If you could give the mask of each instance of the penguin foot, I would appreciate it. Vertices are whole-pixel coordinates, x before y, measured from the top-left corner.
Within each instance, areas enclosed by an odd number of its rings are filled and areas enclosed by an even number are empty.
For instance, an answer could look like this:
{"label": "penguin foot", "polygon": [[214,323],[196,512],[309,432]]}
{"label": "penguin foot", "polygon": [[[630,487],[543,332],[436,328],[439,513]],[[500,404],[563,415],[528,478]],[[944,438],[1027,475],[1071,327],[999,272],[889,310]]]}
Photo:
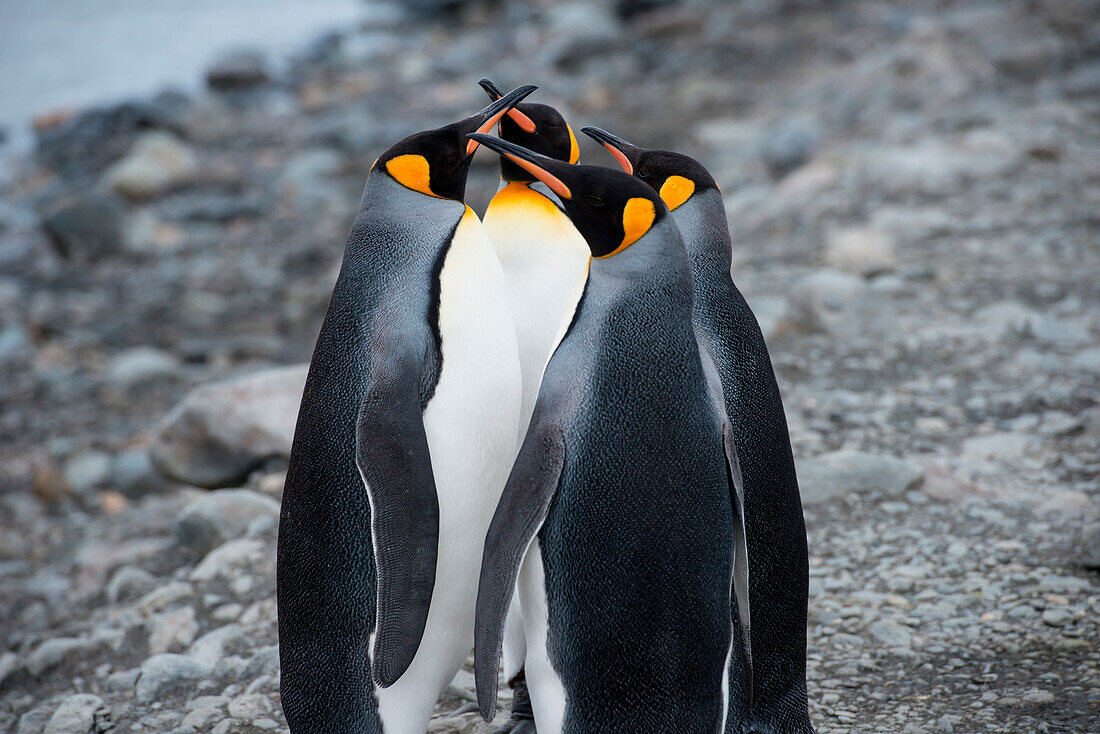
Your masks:
{"label": "penguin foot", "polygon": [[513,692],[513,701],[510,720],[504,726],[494,730],[492,734],[536,734],[533,712],[525,677],[525,671],[522,667],[517,674],[509,681],[509,685]]}

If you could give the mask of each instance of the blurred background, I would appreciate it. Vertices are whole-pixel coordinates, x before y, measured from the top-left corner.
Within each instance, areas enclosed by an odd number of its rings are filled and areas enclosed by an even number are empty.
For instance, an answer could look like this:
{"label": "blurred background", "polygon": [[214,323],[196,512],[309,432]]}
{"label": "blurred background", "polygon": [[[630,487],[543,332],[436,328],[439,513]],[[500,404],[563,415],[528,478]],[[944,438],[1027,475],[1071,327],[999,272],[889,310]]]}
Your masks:
{"label": "blurred background", "polygon": [[[1096,0],[636,0],[580,2],[198,0],[0,1],[0,732],[285,732],[279,705],[273,571],[278,501],[305,369],[370,163],[397,138],[467,116],[487,102],[475,80],[486,74],[503,87],[538,83],[534,99],[558,106],[574,126],[597,124],[639,144],[698,156],[722,186],[734,242],[734,273],[768,339],[790,422],[810,538],[809,693],[818,732],[1097,732],[1100,726],[1100,11]],[[472,675],[462,672],[440,705],[432,732],[487,732],[471,709]],[[480,212],[496,188],[497,160],[483,150],[470,176],[469,201]],[[582,138],[582,161],[613,165],[603,150]]]}

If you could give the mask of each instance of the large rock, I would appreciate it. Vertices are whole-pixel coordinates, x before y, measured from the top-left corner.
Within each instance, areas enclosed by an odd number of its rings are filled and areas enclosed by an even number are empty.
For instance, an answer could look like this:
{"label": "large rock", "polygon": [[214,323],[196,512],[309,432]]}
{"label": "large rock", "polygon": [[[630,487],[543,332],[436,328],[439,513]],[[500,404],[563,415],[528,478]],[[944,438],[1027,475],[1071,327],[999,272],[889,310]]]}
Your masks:
{"label": "large rock", "polygon": [[195,389],[168,415],[158,430],[150,450],[151,458],[160,471],[170,478],[197,486],[213,488],[234,486],[244,480],[250,472],[270,458],[289,456],[294,427],[308,367],[303,365],[270,369],[227,381],[209,384]]}
{"label": "large rock", "polygon": [[892,240],[884,232],[868,227],[835,228],[829,233],[825,256],[826,264],[839,269],[868,277],[878,274],[891,271],[896,268],[896,259]]}
{"label": "large rock", "polygon": [[136,685],[136,697],[141,702],[150,702],[176,687],[205,678],[213,672],[213,666],[186,655],[165,653],[152,656],[145,660],[141,667],[141,672]]}
{"label": "large rock", "polygon": [[997,178],[1011,174],[1021,162],[1023,154],[1019,147],[1005,136],[993,131],[975,130],[957,142],[934,138],[924,139],[898,147],[882,148],[872,147],[862,151],[863,166],[873,184],[893,194],[903,194],[917,192],[942,195],[944,191],[973,180]]}
{"label": "large rock", "polygon": [[794,283],[787,296],[787,311],[777,328],[778,334],[790,330],[809,333],[822,332],[843,338],[896,337],[898,330],[897,308],[887,295],[869,286],[865,280],[853,274],[829,269],[824,269],[806,275]]}
{"label": "large rock", "polygon": [[189,579],[193,581],[208,581],[218,577],[227,577],[232,575],[235,569],[253,564],[263,559],[265,548],[265,544],[259,540],[251,538],[241,538],[227,542],[212,551],[189,573]]}
{"label": "large rock", "polygon": [[97,718],[106,723],[109,710],[100,697],[90,694],[75,694],[67,697],[61,704],[49,720],[43,730],[43,734],[94,734],[98,731],[97,724]]}
{"label": "large rock", "polygon": [[57,252],[63,257],[84,264],[94,262],[128,249],[132,244],[132,227],[126,211],[116,199],[98,194],[89,194],[73,200],[64,205],[44,220],[43,227]]}
{"label": "large rock", "polygon": [[262,517],[277,518],[279,514],[279,503],[269,496],[247,489],[219,490],[199,498],[184,509],[176,524],[176,535],[181,544],[204,554],[227,541],[245,534],[250,524],[255,520]]}
{"label": "large rock", "polygon": [[66,660],[75,658],[88,652],[93,644],[84,639],[67,637],[59,637],[46,640],[39,644],[27,657],[26,668],[31,675],[37,677],[56,667]]}
{"label": "large rock", "polygon": [[188,100],[177,95],[164,94],[149,102],[127,102],[107,108],[93,109],[63,120],[58,124],[37,129],[36,157],[46,165],[71,177],[97,173],[127,151],[137,135],[152,129],[180,130],[179,115]]}
{"label": "large rock", "polygon": [[798,479],[803,505],[826,501],[852,492],[863,493],[877,491],[892,497],[901,495],[908,490],[916,488],[922,483],[923,475],[921,468],[911,463],[891,456],[846,450],[842,450],[799,461],[797,467]]}
{"label": "large rock", "polygon": [[233,49],[216,59],[206,71],[206,80],[209,87],[221,91],[243,89],[263,84],[269,79],[267,60],[262,52],[251,49]]}
{"label": "large rock", "polygon": [[1086,568],[1095,569],[1100,569],[1100,522],[1093,522],[1082,526],[1078,540],[1078,552],[1080,561]]}
{"label": "large rock", "polygon": [[819,128],[813,120],[795,118],[782,121],[774,127],[766,130],[761,143],[761,157],[773,176],[780,178],[797,169],[809,161],[818,146],[820,135]]}
{"label": "large rock", "polygon": [[174,135],[163,131],[147,132],[136,140],[130,151],[120,160],[111,166],[105,174],[104,181],[113,190],[131,199],[143,199],[153,197],[190,179],[198,169],[197,159],[191,149]]}
{"label": "large rock", "polygon": [[107,381],[119,391],[125,391],[149,383],[176,376],[179,372],[179,362],[174,356],[163,351],[149,346],[139,346],[122,352],[113,358],[106,372]]}

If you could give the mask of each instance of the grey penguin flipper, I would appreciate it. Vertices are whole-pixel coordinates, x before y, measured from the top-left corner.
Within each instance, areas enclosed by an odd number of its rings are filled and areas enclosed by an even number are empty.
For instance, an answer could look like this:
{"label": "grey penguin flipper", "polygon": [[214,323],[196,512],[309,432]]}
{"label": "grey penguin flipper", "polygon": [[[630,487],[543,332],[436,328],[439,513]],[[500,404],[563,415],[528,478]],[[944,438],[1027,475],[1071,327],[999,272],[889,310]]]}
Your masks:
{"label": "grey penguin flipper", "polygon": [[505,620],[522,560],[546,516],[552,499],[557,489],[565,457],[564,435],[560,427],[552,424],[537,425],[537,418],[526,436],[487,532],[480,575],[475,620],[475,682],[481,714],[486,721],[491,721],[495,713],[498,685],[498,666],[503,640]]}
{"label": "grey penguin flipper", "polygon": [[734,596],[736,600],[742,650],[745,698],[747,705],[751,710],[753,681],[750,627],[749,578],[747,535],[745,528],[745,514],[743,480],[731,426],[728,421],[723,421],[723,440],[730,482],[731,499],[735,516],[733,524],[733,576],[732,581]]}
{"label": "grey penguin flipper", "polygon": [[371,506],[371,531],[377,575],[376,629],[372,653],[372,675],[379,686],[386,687],[396,682],[410,666],[423,636],[435,582],[439,526],[439,506],[420,400],[420,364],[414,352],[405,349],[394,361],[376,367],[374,377],[360,405],[356,426],[356,463],[364,482]]}

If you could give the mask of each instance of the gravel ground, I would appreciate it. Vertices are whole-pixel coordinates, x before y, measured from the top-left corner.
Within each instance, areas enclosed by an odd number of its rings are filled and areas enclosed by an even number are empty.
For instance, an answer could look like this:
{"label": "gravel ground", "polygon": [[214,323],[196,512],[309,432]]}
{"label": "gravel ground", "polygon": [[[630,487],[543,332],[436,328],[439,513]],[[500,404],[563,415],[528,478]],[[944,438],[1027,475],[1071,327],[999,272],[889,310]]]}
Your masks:
{"label": "gravel ground", "polygon": [[[0,710],[0,732],[285,732],[278,696],[273,549],[282,471],[304,362],[309,357],[366,171],[376,155],[398,136],[464,116],[484,102],[474,82],[486,73],[505,86],[540,83],[539,100],[559,105],[574,125],[598,124],[643,145],[680,149],[704,160],[723,188],[734,239],[734,274],[765,328],[791,422],[810,539],[809,694],[818,732],[1100,732],[1100,576],[1100,345],[1100,5],[1089,0],[691,3],[541,3],[526,9],[472,3],[450,22],[410,24],[394,6],[372,4],[372,21],[317,43],[276,76],[261,56],[229,57],[210,71],[211,90],[192,99],[171,93],[106,110],[40,120],[39,147],[0,190]],[[472,706],[472,675],[462,672],[440,707],[432,732],[485,732]],[[482,154],[470,180],[471,204],[480,208],[494,189],[495,159]],[[593,145],[581,141],[586,161],[612,163]]]}

